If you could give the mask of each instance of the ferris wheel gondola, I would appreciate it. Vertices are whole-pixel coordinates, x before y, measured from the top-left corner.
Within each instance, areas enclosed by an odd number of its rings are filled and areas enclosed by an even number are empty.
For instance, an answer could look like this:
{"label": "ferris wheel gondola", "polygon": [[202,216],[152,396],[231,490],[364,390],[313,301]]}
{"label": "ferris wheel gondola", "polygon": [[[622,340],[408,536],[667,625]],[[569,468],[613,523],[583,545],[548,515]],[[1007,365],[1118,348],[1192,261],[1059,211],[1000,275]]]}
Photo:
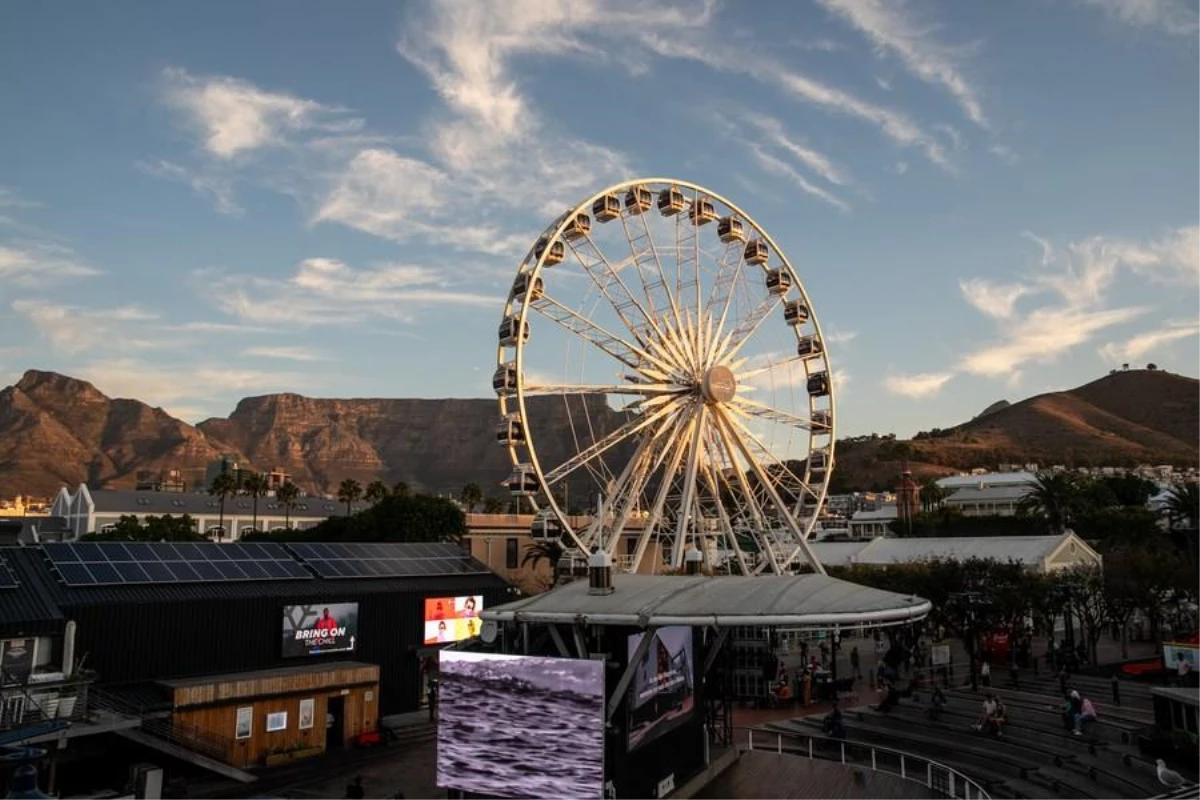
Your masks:
{"label": "ferris wheel gondola", "polygon": [[[514,469],[506,482],[511,493],[536,513],[544,532],[551,517],[567,551],[607,550],[617,568],[629,571],[681,568],[685,549],[698,548],[711,565],[731,562],[742,574],[791,571],[804,562],[824,571],[809,545],[834,467],[834,387],[825,340],[799,276],[775,242],[750,216],[722,196],[684,180],[641,179],[606,188],[563,213],[539,236],[519,267],[506,301],[498,335],[497,367],[492,380],[500,411],[496,440],[509,451]],[[574,497],[598,502],[586,518],[567,513],[567,490]],[[566,440],[545,438],[548,426],[566,427]]]}

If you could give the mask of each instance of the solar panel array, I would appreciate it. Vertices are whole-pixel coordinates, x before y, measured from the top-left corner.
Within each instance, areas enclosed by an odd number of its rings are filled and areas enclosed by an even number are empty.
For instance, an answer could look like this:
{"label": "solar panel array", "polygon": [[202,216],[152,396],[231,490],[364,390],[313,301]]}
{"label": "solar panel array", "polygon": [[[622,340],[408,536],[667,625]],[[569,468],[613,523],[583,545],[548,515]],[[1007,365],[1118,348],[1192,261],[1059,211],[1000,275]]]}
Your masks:
{"label": "solar panel array", "polygon": [[456,545],[447,543],[288,543],[287,547],[322,578],[357,578],[402,577],[478,574],[488,571]]}
{"label": "solar panel array", "polygon": [[45,543],[42,549],[67,586],[146,584],[312,579],[312,575],[277,543],[187,543],[87,542],[83,543]]}
{"label": "solar panel array", "polygon": [[17,588],[19,584],[7,561],[0,555],[0,589]]}

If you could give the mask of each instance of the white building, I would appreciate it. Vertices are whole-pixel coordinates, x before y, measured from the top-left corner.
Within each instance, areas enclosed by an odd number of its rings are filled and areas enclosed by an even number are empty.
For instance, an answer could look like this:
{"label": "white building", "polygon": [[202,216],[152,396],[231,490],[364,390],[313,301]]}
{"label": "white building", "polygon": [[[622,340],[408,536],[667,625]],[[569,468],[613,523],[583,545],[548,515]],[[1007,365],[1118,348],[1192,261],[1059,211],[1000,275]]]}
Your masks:
{"label": "white building", "polygon": [[[73,539],[88,533],[99,533],[108,531],[125,515],[136,516],[141,523],[149,516],[190,516],[198,533],[215,538],[221,527],[221,501],[209,494],[114,490],[91,490],[82,483],[73,494],[63,487],[53,501],[49,515],[64,518]],[[301,496],[288,514],[273,495],[258,498],[257,528],[266,531],[285,527],[285,519],[291,528],[302,529],[312,527],[330,517],[346,514],[346,505],[336,500]],[[251,497],[236,496],[225,499],[223,525],[230,538],[235,539],[254,529],[254,504]],[[352,505],[350,513],[358,513],[371,505],[360,501]]]}
{"label": "white building", "polygon": [[1022,499],[1032,491],[1032,487],[1027,485],[997,485],[999,486],[969,487],[957,489],[942,501],[945,507],[959,510],[965,516],[1014,516]]}
{"label": "white building", "polygon": [[946,490],[951,491],[966,488],[984,488],[1004,486],[1032,486],[1036,484],[1036,476],[1033,472],[1025,471],[1015,471],[1013,472],[983,472],[979,474],[960,475],[941,478],[936,481],[937,485]]}
{"label": "white building", "polygon": [[848,523],[850,538],[857,540],[868,540],[878,537],[893,535],[890,524],[898,518],[898,507],[893,503],[883,505],[876,509],[859,511],[852,516]]}
{"label": "white building", "polygon": [[930,560],[963,561],[972,558],[993,559],[999,562],[1016,561],[1038,572],[1047,573],[1081,565],[1102,566],[1102,556],[1072,532],[1055,536],[955,537],[920,538],[880,538],[867,542],[813,543],[815,554],[825,566],[847,566],[852,564],[887,565]]}

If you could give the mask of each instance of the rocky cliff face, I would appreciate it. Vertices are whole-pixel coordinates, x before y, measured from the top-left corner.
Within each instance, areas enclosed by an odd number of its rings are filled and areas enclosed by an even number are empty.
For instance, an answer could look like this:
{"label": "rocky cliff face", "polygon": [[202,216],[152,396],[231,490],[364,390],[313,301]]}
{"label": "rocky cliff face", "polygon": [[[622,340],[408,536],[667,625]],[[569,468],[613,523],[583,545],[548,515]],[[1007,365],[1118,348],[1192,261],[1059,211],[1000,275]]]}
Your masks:
{"label": "rocky cliff face", "polygon": [[[261,470],[283,467],[305,491],[332,493],[343,479],[405,481],[415,490],[458,492],[466,482],[478,482],[487,494],[502,495],[500,485],[512,471],[506,450],[496,443],[497,403],[490,399],[315,399],[289,393],[242,399],[228,419],[209,419],[193,427],[139,401],[108,398],[89,383],[53,373],[30,371],[16,385],[0,391],[0,497],[19,493],[52,494],[64,483],[72,487],[85,480],[91,487],[132,488],[138,470],[182,469],[190,487],[202,485],[204,465],[226,452]],[[559,398],[531,398],[528,407],[543,468],[550,469],[576,453],[569,417],[578,425],[586,413],[597,439],[619,426],[625,418],[597,398],[573,398],[569,409]],[[614,450],[613,462],[627,454]],[[582,480],[571,491],[583,490]]]}

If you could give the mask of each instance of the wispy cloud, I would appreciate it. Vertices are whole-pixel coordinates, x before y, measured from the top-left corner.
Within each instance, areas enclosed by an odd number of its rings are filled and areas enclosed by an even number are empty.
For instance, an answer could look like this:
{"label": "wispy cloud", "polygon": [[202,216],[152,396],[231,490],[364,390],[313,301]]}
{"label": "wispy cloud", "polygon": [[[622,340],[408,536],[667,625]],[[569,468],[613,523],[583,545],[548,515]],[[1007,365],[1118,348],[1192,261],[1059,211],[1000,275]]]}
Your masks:
{"label": "wispy cloud", "polygon": [[246,275],[228,275],[207,271],[198,272],[194,278],[211,287],[210,293],[223,311],[243,321],[302,327],[356,325],[372,318],[411,322],[425,312],[449,306],[469,306],[497,309],[497,296],[477,294],[446,280],[446,273],[425,267],[400,264],[385,264],[356,269],[336,259],[313,258],[302,261],[289,278],[277,279]]}
{"label": "wispy cloud", "polygon": [[1099,349],[1100,356],[1110,362],[1130,361],[1139,359],[1177,341],[1200,338],[1200,321],[1193,320],[1185,322],[1171,323],[1166,326],[1136,335],[1126,341],[1108,343]]}
{"label": "wispy cloud", "polygon": [[12,242],[8,244],[0,244],[0,290],[6,284],[28,287],[39,286],[47,282],[55,282],[73,278],[82,278],[100,275],[101,271],[85,263],[70,248],[47,242]]}
{"label": "wispy cloud", "polygon": [[310,348],[299,346],[254,346],[241,351],[244,357],[285,360],[307,362],[312,362],[329,360],[329,357]]}
{"label": "wispy cloud", "polygon": [[941,86],[955,99],[969,120],[986,129],[988,123],[975,89],[964,75],[956,63],[969,48],[948,46],[935,38],[938,27],[924,22],[911,12],[910,6],[897,0],[818,0],[825,8],[844,19],[863,34],[880,50],[897,56],[908,72],[924,82]]}
{"label": "wispy cloud", "polygon": [[854,340],[858,337],[858,332],[854,331],[836,331],[825,333],[823,339],[830,344],[846,344]]}
{"label": "wispy cloud", "polygon": [[1158,29],[1170,35],[1181,36],[1195,36],[1200,27],[1196,6],[1192,0],[1078,0],[1085,5],[1100,9],[1110,18],[1133,27]]}
{"label": "wispy cloud", "polygon": [[759,143],[748,143],[752,156],[766,171],[783,176],[804,192],[844,212],[848,212],[852,209],[847,203],[821,187],[814,184],[799,173],[794,167],[769,153]]}
{"label": "wispy cloud", "polygon": [[0,208],[37,208],[42,206],[42,204],[28,199],[21,196],[17,190],[11,187],[0,185]]}
{"label": "wispy cloud", "polygon": [[224,76],[194,76],[183,69],[171,67],[163,71],[162,78],[166,100],[199,127],[204,151],[219,159],[229,159],[261,148],[286,144],[292,133],[303,131],[334,132],[355,131],[362,127],[362,120],[349,116],[345,110],[286,93],[266,91],[246,81]]}
{"label": "wispy cloud", "polygon": [[772,117],[754,114],[749,117],[751,121],[765,136],[769,143],[789,153],[808,169],[830,183],[841,186],[847,185],[850,181],[832,161],[829,157],[812,149],[802,142],[788,135],[780,121]]}
{"label": "wispy cloud", "polygon": [[925,373],[907,376],[895,375],[886,377],[883,382],[885,389],[891,393],[916,399],[934,396],[939,393],[946,383],[953,378],[953,372],[943,372],[939,373]]}
{"label": "wispy cloud", "polygon": [[960,280],[960,289],[967,302],[983,314],[1001,320],[1009,319],[1013,316],[1017,300],[1034,292],[1033,287],[1022,284],[996,284],[983,279]]}
{"label": "wispy cloud", "polygon": [[233,180],[213,174],[203,174],[164,160],[159,160],[154,162],[142,161],[137,162],[137,167],[148,175],[183,183],[191,187],[196,193],[209,198],[219,213],[237,216],[245,212],[234,199]]}
{"label": "wispy cloud", "polygon": [[156,314],[136,306],[126,306],[103,309],[88,309],[41,300],[22,299],[11,302],[12,310],[28,319],[29,323],[60,352],[74,354],[102,347],[109,349],[147,349],[163,346],[163,342],[123,334],[119,336],[112,335],[122,327],[122,323],[151,321],[157,319]]}
{"label": "wispy cloud", "polygon": [[997,144],[989,146],[988,151],[1007,164],[1016,164],[1020,159],[1016,152],[1011,148],[1004,145]]}

